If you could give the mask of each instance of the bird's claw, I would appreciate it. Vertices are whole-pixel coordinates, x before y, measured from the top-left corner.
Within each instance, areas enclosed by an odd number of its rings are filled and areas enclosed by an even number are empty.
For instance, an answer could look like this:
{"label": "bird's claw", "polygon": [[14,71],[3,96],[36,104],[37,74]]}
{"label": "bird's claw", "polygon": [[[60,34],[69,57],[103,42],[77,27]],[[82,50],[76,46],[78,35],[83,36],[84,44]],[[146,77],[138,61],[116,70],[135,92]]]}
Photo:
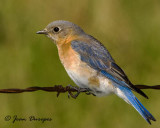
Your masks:
{"label": "bird's claw", "polygon": [[74,86],[69,85],[66,87],[70,87],[68,88],[73,89],[77,91],[77,92],[78,93],[74,94],[70,91],[68,91],[68,98],[70,98],[70,96],[75,99],[77,98],[80,93],[80,89],[78,87],[74,87]]}
{"label": "bird's claw", "polygon": [[70,98],[70,96],[75,99],[78,97],[81,92],[86,92],[87,95],[90,95],[91,94],[95,96],[91,91],[89,88],[83,88],[75,87],[71,85],[66,86],[69,87],[71,89],[73,89],[77,91],[77,92],[78,93],[74,94],[70,91],[68,91],[68,98]]}
{"label": "bird's claw", "polygon": [[96,96],[95,94],[89,91],[90,92],[86,92],[87,95],[91,95]]}

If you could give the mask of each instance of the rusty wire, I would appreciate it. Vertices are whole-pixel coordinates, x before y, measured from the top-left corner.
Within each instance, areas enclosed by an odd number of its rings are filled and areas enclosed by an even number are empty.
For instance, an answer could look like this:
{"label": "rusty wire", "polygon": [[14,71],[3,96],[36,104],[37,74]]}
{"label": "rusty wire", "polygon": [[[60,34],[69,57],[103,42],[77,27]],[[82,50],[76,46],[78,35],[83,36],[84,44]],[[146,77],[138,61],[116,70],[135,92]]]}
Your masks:
{"label": "rusty wire", "polygon": [[[70,85],[64,87],[61,85],[56,85],[52,87],[37,87],[39,86],[29,87],[24,89],[14,88],[4,89],[0,89],[0,93],[17,93],[30,92],[34,92],[39,90],[49,92],[57,92],[57,98],[61,92],[62,93],[68,92],[69,96],[72,96],[70,97],[75,98],[82,92],[86,93],[88,95],[92,94],[93,95],[88,88],[84,88],[74,87]],[[137,88],[142,89],[154,89],[158,90],[160,89],[160,85],[151,86],[145,85],[135,85]],[[73,92],[77,92],[78,93],[74,95]]]}

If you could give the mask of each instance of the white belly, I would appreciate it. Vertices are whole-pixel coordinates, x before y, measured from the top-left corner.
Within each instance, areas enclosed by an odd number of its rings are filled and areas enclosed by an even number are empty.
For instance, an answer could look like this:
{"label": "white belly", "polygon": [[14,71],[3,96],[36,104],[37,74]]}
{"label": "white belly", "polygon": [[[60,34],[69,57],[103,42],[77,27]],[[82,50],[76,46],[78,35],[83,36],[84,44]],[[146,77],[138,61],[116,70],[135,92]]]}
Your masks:
{"label": "white belly", "polygon": [[87,88],[91,89],[96,96],[104,96],[110,94],[114,92],[115,88],[112,84],[112,83],[109,79],[105,77],[100,74],[96,76],[99,80],[100,84],[99,82],[99,86],[90,84],[88,80],[89,80],[89,78],[97,74],[96,72],[90,73],[90,75],[83,73],[83,74],[79,72],[79,73],[73,71],[67,70],[66,70],[71,79],[77,84],[75,85],[77,85],[82,88]]}
{"label": "white belly", "polygon": [[80,73],[76,73],[72,71],[68,70],[67,72],[70,77],[76,84],[77,85],[82,88],[88,88],[88,77],[87,77],[83,75],[78,74]]}

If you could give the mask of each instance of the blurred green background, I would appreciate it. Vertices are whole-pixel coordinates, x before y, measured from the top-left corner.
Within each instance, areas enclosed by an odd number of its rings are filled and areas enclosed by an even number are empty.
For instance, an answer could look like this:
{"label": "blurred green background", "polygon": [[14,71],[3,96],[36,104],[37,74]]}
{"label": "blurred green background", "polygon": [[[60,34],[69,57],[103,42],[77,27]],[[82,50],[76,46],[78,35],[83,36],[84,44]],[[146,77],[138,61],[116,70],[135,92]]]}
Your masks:
{"label": "blurred green background", "polygon": [[[56,46],[45,36],[34,34],[39,30],[43,29],[47,24],[55,20],[67,20],[79,25],[88,33],[92,35],[102,42],[109,50],[116,61],[126,73],[132,82],[136,84],[144,84],[153,85],[160,84],[160,0],[136,0],[132,1],[122,0],[83,0],[79,1],[71,0],[41,0],[37,1],[33,0],[1,0],[0,3],[0,88],[24,88],[32,86],[52,86],[56,84],[61,84],[65,86],[69,84],[75,85],[68,76],[58,58]],[[82,94],[76,100],[67,98],[67,94],[61,94],[59,98],[56,97],[56,93],[42,92],[43,91],[19,94],[0,94],[0,127],[5,128],[11,127],[14,128],[38,128],[42,127],[49,128],[133,128],[147,127],[154,128],[160,127],[160,91],[152,90],[144,90],[150,98],[149,101],[138,95],[137,96],[147,109],[154,115],[157,120],[150,126],[144,120],[134,109],[118,97],[113,95],[106,97],[95,97]],[[16,115],[20,118],[27,118],[32,115],[36,117],[45,118],[52,118],[52,121],[43,123],[30,121],[12,123],[12,118],[9,122],[3,119],[8,115],[12,116]]]}

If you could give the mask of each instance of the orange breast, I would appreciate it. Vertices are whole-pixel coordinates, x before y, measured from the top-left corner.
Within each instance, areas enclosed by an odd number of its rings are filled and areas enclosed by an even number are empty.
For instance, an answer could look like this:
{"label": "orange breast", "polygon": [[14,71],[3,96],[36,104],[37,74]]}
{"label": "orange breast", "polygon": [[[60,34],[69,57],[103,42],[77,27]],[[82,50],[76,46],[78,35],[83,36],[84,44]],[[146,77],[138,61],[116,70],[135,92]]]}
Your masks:
{"label": "orange breast", "polygon": [[79,61],[79,57],[77,53],[72,49],[70,43],[66,43],[68,44],[64,44],[60,46],[58,46],[58,51],[60,59],[65,68],[68,68],[66,69],[72,68],[75,64],[75,62]]}
{"label": "orange breast", "polygon": [[[97,76],[97,71],[96,71],[90,67],[84,62],[82,62],[78,53],[73,50],[70,44],[71,43],[66,43],[68,44],[59,45],[58,48],[59,56],[62,63],[67,71],[68,72],[69,70],[70,74],[72,71],[72,76],[74,76],[77,81],[79,80],[83,81],[87,81],[86,85],[93,86],[97,86],[97,88],[100,84],[99,79]],[[83,80],[81,80],[82,78]]]}

